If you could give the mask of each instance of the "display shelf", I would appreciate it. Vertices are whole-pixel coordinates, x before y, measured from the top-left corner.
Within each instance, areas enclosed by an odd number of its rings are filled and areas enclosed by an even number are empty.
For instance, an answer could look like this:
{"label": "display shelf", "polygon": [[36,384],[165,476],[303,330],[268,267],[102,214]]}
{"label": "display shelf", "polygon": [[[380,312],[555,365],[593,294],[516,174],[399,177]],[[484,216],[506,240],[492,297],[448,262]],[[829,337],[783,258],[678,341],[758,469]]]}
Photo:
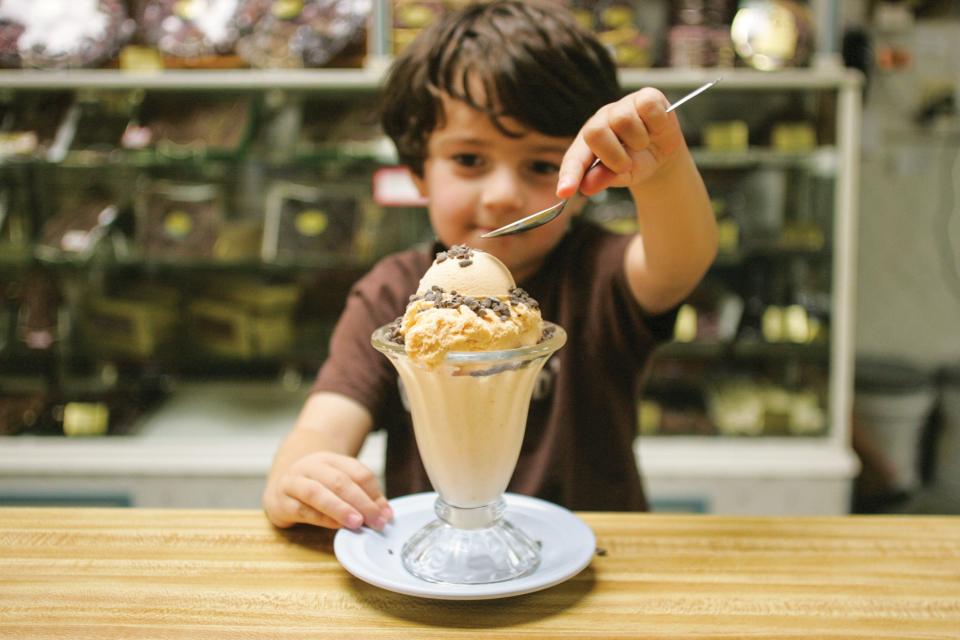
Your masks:
{"label": "display shelf", "polygon": [[[6,437],[0,451],[0,502],[5,494],[23,500],[61,501],[91,500],[108,494],[131,506],[160,507],[186,504],[258,507],[263,484],[275,451],[289,426],[296,404],[292,401],[274,415],[280,421],[251,428],[248,423],[217,421],[217,414],[207,414],[205,420],[171,411],[151,417],[148,429],[138,435],[109,438],[72,439],[35,437]],[[850,452],[822,442],[792,438],[712,439],[707,447],[702,438],[652,436],[637,439],[634,446],[651,504],[674,508],[731,513],[781,513],[834,514],[844,509],[842,480],[855,474],[859,464]],[[376,432],[369,435],[358,459],[382,479],[385,444],[384,433]],[[188,498],[175,495],[184,490]]]}
{"label": "display shelf", "polygon": [[[333,270],[360,275],[376,262],[372,259],[366,260],[348,256],[314,256],[308,259],[289,260],[269,262],[257,259],[233,260],[210,258],[192,258],[184,259],[144,257],[140,256],[80,257],[54,251],[34,251],[32,258],[38,263],[52,268],[81,269],[96,264],[97,268],[121,270],[140,270],[152,273],[177,273],[198,272],[211,273],[257,272],[267,275],[292,274],[305,271],[329,271]],[[24,263],[31,259],[29,255],[23,259]]]}
{"label": "display shelf", "polygon": [[733,252],[720,252],[714,262],[714,267],[735,266],[741,265],[746,261],[753,258],[762,258],[781,261],[799,258],[810,260],[831,260],[832,252],[829,247],[820,248],[802,247],[784,243],[764,243],[751,243]]}
{"label": "display shelf", "polygon": [[[266,475],[274,450],[295,420],[304,396],[303,392],[285,392],[272,386],[253,388],[245,383],[229,391],[219,384],[203,390],[198,386],[174,396],[162,409],[142,419],[131,435],[72,438],[44,436],[5,437],[0,452],[0,476],[46,472],[70,474],[150,475],[175,473],[188,475],[249,474]],[[705,451],[702,437],[676,436],[642,436],[634,445],[643,471],[660,475],[750,475],[757,471],[769,474],[786,471],[800,476],[813,468],[827,472],[852,471],[856,460],[813,437],[754,437],[710,436],[711,448]],[[363,460],[376,474],[383,474],[384,434],[374,433],[368,437]],[[216,397],[215,408],[205,401]]]}
{"label": "display shelf", "polygon": [[225,91],[230,90],[262,92],[266,90],[322,90],[330,92],[376,91],[382,81],[384,72],[373,69],[257,69],[133,71],[110,69],[88,69],[84,70],[0,70],[0,87],[9,90],[83,89],[187,91]]}
{"label": "display shelf", "polygon": [[33,260],[33,249],[29,246],[20,245],[0,244],[0,268],[22,268],[30,265]]}
{"label": "display shelf", "polygon": [[38,473],[132,475],[165,475],[170,474],[203,475],[265,473],[274,450],[293,423],[305,396],[304,390],[285,390],[280,384],[235,382],[179,385],[157,409],[141,417],[126,435],[77,438],[26,435],[6,437],[0,450],[0,476]]}
{"label": "display shelf", "polygon": [[[231,384],[203,383],[180,385],[168,401],[140,419],[129,435],[77,438],[38,436],[10,436],[0,438],[0,504],[7,498],[21,503],[95,501],[108,497],[124,505],[147,507],[196,506],[258,508],[265,479],[277,447],[294,422],[307,392],[305,388],[287,389],[277,384],[239,382]],[[384,438],[377,433],[367,440],[358,458],[380,476],[383,470]]]}
{"label": "display shelf", "polygon": [[[175,157],[159,154],[120,150],[112,153],[68,152],[60,161],[34,156],[14,156],[0,157],[0,166],[36,167],[60,167],[68,169],[101,169],[105,167],[128,167],[142,169],[180,168],[187,169],[215,164],[232,164],[254,162],[265,167],[276,169],[297,165],[308,167],[323,163],[350,161],[376,163],[388,163],[396,161],[396,155],[387,140],[368,144],[344,144],[333,148],[306,152],[295,152],[284,158],[264,157],[250,152],[231,157],[209,157],[201,153],[195,156]],[[747,169],[762,167],[785,169],[803,169],[823,175],[830,175],[836,171],[836,148],[824,147],[813,151],[792,153],[759,147],[755,147],[744,151],[713,151],[697,148],[690,149],[700,169]]]}
{"label": "display shelf", "polygon": [[792,359],[810,361],[826,361],[830,354],[829,345],[824,343],[801,344],[785,343],[774,343],[740,340],[730,342],[705,340],[690,342],[670,342],[659,347],[656,352],[656,358],[699,359],[733,358],[742,359]]}
{"label": "display shelf", "polygon": [[393,163],[396,159],[395,152],[384,147],[388,143],[385,138],[383,143],[364,145],[345,145],[341,147],[306,153],[295,152],[284,158],[268,157],[252,152],[244,152],[231,157],[205,155],[202,151],[193,156],[177,157],[131,151],[119,151],[112,153],[69,152],[61,159],[56,160],[35,156],[14,156],[0,157],[0,167],[28,167],[101,170],[106,168],[161,169],[177,169],[188,170],[217,165],[234,165],[252,163],[271,169],[280,169],[292,167],[315,168],[332,163],[354,162],[376,164]]}
{"label": "display shelf", "polygon": [[852,451],[827,440],[791,438],[699,438],[675,436],[645,436],[636,440],[634,447],[645,482],[647,494],[655,512],[660,504],[671,510],[766,515],[790,514],[817,515],[836,515],[848,512],[850,496],[850,478],[856,475],[860,465]]}
{"label": "display shelf", "polygon": [[635,450],[641,467],[645,472],[663,477],[711,477],[724,476],[729,477],[820,476],[825,478],[854,473],[858,468],[858,462],[852,452],[836,448],[821,439],[796,437],[711,437],[711,447],[703,447],[703,438],[684,436],[645,436],[635,441]]}
{"label": "display shelf", "polygon": [[746,169],[759,166],[788,169],[804,169],[816,171],[822,175],[831,175],[836,171],[837,161],[837,149],[830,145],[806,152],[783,152],[768,148],[754,147],[744,151],[712,151],[700,148],[692,148],[691,152],[698,166],[702,169]]}
{"label": "display shelf", "polygon": [[652,86],[665,90],[684,89],[698,86],[717,79],[722,79],[711,91],[724,90],[794,90],[801,91],[860,86],[863,77],[857,71],[840,67],[808,68],[786,69],[770,72],[747,69],[707,68],[689,69],[667,68],[620,70],[620,83],[628,89]]}
{"label": "display shelf", "polygon": [[[248,91],[283,90],[340,92],[372,92],[379,88],[385,77],[384,66],[379,65],[362,69],[258,69],[133,71],[110,69],[66,70],[0,70],[0,87],[9,90],[98,89],[186,91]],[[792,69],[768,72],[736,68],[677,69],[673,68],[623,69],[619,71],[620,83],[628,90],[651,86],[670,91],[691,88],[722,78],[713,90],[804,90],[859,86],[863,79],[857,71],[842,68],[812,68]]]}

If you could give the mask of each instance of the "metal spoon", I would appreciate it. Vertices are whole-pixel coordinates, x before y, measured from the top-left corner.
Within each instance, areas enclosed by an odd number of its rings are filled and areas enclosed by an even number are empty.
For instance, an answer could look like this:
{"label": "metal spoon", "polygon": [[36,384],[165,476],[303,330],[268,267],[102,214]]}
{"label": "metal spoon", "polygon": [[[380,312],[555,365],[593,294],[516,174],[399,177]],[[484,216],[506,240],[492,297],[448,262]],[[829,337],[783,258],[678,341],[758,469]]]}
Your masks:
{"label": "metal spoon", "polygon": [[[490,238],[520,233],[540,226],[549,222],[561,214],[568,200],[565,199],[547,208],[507,224],[499,228],[481,235],[482,238]],[[703,85],[692,91],[675,102],[666,109],[668,113],[717,84],[722,78],[722,76]],[[601,162],[597,157],[587,170],[585,174]]]}

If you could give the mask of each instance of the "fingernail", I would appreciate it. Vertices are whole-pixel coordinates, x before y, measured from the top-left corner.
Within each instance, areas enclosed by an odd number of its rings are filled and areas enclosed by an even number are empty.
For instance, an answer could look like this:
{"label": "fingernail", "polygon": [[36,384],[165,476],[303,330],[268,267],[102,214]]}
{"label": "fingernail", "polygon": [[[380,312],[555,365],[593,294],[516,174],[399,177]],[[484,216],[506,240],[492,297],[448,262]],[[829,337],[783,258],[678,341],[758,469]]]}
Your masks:
{"label": "fingernail", "polygon": [[391,507],[387,506],[381,510],[381,515],[385,521],[390,521],[394,518],[394,513]]}
{"label": "fingernail", "polygon": [[363,518],[358,514],[354,513],[349,515],[346,519],[345,523],[348,528],[353,529],[357,529],[361,526],[363,522]]}
{"label": "fingernail", "polygon": [[568,176],[561,176],[558,181],[557,193],[569,190],[576,187],[576,182],[572,177]]}
{"label": "fingernail", "polygon": [[381,517],[376,517],[371,523],[372,528],[379,531],[383,529],[386,525],[386,521]]}

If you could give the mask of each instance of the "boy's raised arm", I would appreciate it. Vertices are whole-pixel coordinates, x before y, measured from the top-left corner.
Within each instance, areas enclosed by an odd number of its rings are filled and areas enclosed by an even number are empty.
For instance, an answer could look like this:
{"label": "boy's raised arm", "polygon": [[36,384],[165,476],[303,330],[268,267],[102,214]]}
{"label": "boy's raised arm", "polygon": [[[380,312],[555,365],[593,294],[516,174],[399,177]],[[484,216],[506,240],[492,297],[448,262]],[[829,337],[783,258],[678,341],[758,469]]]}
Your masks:
{"label": "boy's raised arm", "polygon": [[678,156],[651,180],[630,188],[636,206],[640,233],[632,240],[625,257],[625,267],[627,278],[636,299],[647,312],[656,313],[665,311],[675,306],[690,294],[703,277],[716,255],[718,242],[715,218],[705,186],[690,154],[684,149],[684,153]]}
{"label": "boy's raised arm", "polygon": [[333,528],[342,527],[357,528],[363,524],[380,530],[391,516],[387,501],[374,474],[355,458],[372,426],[372,420],[368,411],[355,401],[339,394],[322,392],[311,395],[303,407],[294,428],[282,443],[274,459],[263,496],[263,505],[268,518],[276,526],[287,527],[300,522]]}

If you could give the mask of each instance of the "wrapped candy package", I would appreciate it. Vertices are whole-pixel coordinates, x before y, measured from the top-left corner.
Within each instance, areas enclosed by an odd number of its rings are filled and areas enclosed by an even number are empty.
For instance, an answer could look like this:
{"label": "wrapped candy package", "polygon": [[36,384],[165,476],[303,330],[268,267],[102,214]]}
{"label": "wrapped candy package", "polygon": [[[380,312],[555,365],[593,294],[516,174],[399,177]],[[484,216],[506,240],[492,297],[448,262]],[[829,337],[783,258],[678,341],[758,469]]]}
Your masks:
{"label": "wrapped candy package", "polygon": [[96,67],[115,56],[135,30],[135,24],[128,16],[125,4],[119,0],[3,0],[0,4],[0,65],[11,67],[54,68],[73,68]]}
{"label": "wrapped candy package", "polygon": [[237,52],[253,67],[267,68],[280,67],[285,68],[318,67],[325,65],[350,44],[363,36],[372,5],[371,0],[247,0],[244,10],[244,20],[249,24],[248,31],[237,44]]}
{"label": "wrapped candy package", "polygon": [[224,56],[233,52],[243,20],[240,14],[243,0],[150,0],[144,5],[138,21],[144,40],[166,55],[184,59],[206,58],[210,56]]}

